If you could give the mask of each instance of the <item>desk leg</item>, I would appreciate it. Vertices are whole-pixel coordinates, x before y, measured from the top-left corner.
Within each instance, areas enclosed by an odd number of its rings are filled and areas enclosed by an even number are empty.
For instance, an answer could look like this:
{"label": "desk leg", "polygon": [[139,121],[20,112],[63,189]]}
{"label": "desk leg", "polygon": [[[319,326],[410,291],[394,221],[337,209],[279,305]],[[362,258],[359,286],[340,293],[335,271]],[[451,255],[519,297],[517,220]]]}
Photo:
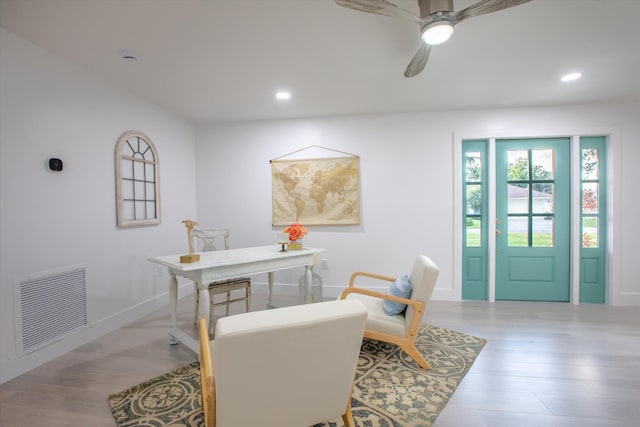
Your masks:
{"label": "desk leg", "polygon": [[272,307],[272,294],[274,282],[274,272],[268,272],[268,301],[267,305],[268,307]]}
{"label": "desk leg", "polygon": [[170,277],[169,282],[169,303],[170,313],[169,334],[170,338],[169,342],[173,345],[178,344],[178,341],[175,337],[175,333],[177,329],[177,311],[178,289],[176,274],[170,270],[169,273]]}
{"label": "desk leg", "polygon": [[313,303],[312,286],[312,276],[311,269],[309,265],[308,265],[306,266],[305,267],[305,289],[304,302],[305,304],[312,303]]}
{"label": "desk leg", "polygon": [[197,287],[199,294],[199,303],[198,310],[199,314],[198,317],[204,317],[209,328],[211,329],[210,318],[210,295],[208,289],[208,285],[203,284],[198,282]]}

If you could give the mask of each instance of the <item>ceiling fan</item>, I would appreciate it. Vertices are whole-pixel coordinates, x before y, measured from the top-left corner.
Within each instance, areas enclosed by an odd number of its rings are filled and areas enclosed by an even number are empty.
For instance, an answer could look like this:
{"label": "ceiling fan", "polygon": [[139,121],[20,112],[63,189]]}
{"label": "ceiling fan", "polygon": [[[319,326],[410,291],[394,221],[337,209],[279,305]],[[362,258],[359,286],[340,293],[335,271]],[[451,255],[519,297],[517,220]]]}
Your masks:
{"label": "ceiling fan", "polygon": [[453,0],[418,0],[420,16],[417,16],[413,13],[386,0],[335,0],[338,5],[352,9],[382,15],[407,19],[420,25],[421,36],[423,43],[408,65],[404,73],[404,77],[413,77],[420,73],[426,65],[432,45],[443,43],[452,35],[456,24],[466,19],[498,11],[525,3],[532,0],[482,0],[460,11],[453,13]]}

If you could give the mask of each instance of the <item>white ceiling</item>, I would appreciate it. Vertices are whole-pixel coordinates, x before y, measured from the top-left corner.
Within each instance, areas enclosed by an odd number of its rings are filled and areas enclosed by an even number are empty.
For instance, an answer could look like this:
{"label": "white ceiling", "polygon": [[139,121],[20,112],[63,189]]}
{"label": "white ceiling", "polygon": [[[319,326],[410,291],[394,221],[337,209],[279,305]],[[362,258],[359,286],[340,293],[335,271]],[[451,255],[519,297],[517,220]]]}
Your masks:
{"label": "white ceiling", "polygon": [[[424,72],[407,80],[402,73],[420,44],[418,25],[406,20],[360,12],[337,6],[333,0],[0,0],[0,26],[51,52],[196,123],[335,115],[574,104],[640,98],[640,0],[537,0],[499,12],[466,20],[457,25],[455,34],[446,44],[434,47]],[[576,70],[583,72],[583,79],[569,84],[558,81],[563,73]],[[286,103],[274,101],[274,93],[282,87],[292,91],[292,99]],[[418,0],[389,0],[416,13]],[[127,49],[139,58],[134,63],[121,59],[119,51]],[[456,11],[473,4],[475,0],[454,0]]]}

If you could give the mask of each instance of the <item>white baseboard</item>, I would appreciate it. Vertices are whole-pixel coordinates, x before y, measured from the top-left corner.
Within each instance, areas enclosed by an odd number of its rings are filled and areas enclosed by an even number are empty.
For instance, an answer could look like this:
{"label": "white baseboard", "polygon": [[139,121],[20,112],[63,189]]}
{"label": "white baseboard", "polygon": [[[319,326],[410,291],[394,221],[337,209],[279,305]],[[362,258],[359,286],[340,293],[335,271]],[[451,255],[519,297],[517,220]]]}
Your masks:
{"label": "white baseboard", "polygon": [[613,300],[609,302],[611,305],[620,306],[640,306],[640,293],[634,292],[621,292],[620,294],[613,298]]}

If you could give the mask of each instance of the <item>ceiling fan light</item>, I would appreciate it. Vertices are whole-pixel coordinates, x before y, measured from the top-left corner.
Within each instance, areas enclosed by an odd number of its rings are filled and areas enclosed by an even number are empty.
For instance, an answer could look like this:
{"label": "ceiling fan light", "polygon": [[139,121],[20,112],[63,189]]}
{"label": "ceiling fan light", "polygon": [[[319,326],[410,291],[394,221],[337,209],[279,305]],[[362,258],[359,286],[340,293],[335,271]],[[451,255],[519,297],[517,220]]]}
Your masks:
{"label": "ceiling fan light", "polygon": [[582,74],[579,72],[572,72],[561,77],[561,81],[563,82],[567,82],[576,80],[580,78],[581,78]]}
{"label": "ceiling fan light", "polygon": [[422,40],[427,44],[431,45],[435,45],[440,44],[446,41],[450,38],[454,31],[454,27],[452,23],[446,20],[440,20],[432,23],[424,27],[422,34]]}

